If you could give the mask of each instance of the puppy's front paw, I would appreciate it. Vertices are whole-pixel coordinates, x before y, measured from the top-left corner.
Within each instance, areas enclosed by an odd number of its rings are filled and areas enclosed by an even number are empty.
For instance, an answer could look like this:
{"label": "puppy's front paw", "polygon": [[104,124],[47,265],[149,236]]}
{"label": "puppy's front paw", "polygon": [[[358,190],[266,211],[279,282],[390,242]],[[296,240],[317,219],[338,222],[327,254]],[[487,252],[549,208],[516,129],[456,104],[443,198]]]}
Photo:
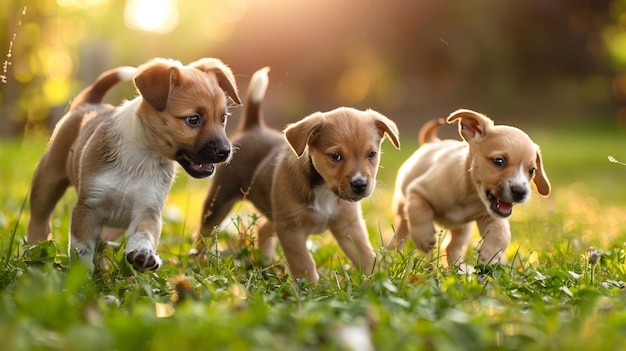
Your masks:
{"label": "puppy's front paw", "polygon": [[484,244],[483,247],[479,248],[478,251],[480,259],[483,264],[498,264],[505,263],[504,253],[503,249],[498,250],[488,249],[484,248]]}
{"label": "puppy's front paw", "polygon": [[95,269],[94,260],[95,255],[95,251],[93,247],[88,244],[80,242],[73,237],[71,243],[72,248],[70,251],[73,257],[71,258],[77,257],[83,265],[85,265],[92,273]]}
{"label": "puppy's front paw", "polygon": [[143,272],[149,270],[155,270],[161,267],[162,261],[156,251],[156,244],[148,233],[144,232],[136,232],[136,233],[129,235],[125,253],[127,261],[138,271]]}
{"label": "puppy's front paw", "polygon": [[157,253],[150,249],[146,249],[144,248],[131,251],[126,253],[126,258],[129,263],[133,266],[136,271],[144,272],[150,270],[155,270],[159,269],[162,264],[162,260]]}
{"label": "puppy's front paw", "polygon": [[428,253],[433,250],[436,246],[437,241],[435,235],[427,235],[425,236],[414,236],[414,241],[418,249],[422,250],[423,252]]}

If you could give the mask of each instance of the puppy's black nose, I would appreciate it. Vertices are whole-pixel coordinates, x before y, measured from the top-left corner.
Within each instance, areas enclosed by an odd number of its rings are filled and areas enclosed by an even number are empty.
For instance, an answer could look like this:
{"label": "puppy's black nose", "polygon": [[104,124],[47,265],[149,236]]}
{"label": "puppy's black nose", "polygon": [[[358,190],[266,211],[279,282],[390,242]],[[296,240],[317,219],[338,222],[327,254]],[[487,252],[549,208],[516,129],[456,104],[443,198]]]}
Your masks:
{"label": "puppy's black nose", "polygon": [[219,163],[227,160],[231,152],[231,148],[230,143],[221,141],[212,141],[209,142],[205,151],[206,154],[210,160],[210,162]]}
{"label": "puppy's black nose", "polygon": [[523,201],[526,197],[528,192],[527,188],[523,186],[511,186],[511,192],[513,199],[515,202],[519,202]]}
{"label": "puppy's black nose", "polygon": [[216,153],[218,157],[218,158],[222,158],[225,160],[230,155],[231,149],[230,145],[226,144],[221,144],[223,145],[219,145],[216,149]]}
{"label": "puppy's black nose", "polygon": [[357,178],[359,179],[352,180],[350,184],[351,184],[352,191],[356,194],[361,194],[366,191],[367,185],[367,184],[365,180],[361,178]]}

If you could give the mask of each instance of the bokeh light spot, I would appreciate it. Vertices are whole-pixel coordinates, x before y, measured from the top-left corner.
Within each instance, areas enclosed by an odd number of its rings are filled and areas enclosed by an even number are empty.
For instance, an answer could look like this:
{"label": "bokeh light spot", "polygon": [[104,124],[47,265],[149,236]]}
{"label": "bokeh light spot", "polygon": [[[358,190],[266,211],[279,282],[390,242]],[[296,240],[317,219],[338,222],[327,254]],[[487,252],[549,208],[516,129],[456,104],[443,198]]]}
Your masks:
{"label": "bokeh light spot", "polygon": [[60,51],[56,51],[51,53],[47,58],[44,68],[46,77],[52,79],[65,80],[70,78],[72,74],[73,70],[73,64],[72,59],[70,55],[64,52]]}
{"label": "bokeh light spot", "polygon": [[124,13],[125,21],[126,25],[131,28],[160,33],[166,33],[172,31],[178,24],[179,19],[177,1],[175,0],[129,0],[126,5]]}
{"label": "bokeh light spot", "polygon": [[338,81],[337,88],[339,95],[345,100],[351,103],[356,103],[362,101],[370,90],[371,81],[365,71],[355,68],[350,68],[343,73]]}
{"label": "bokeh light spot", "polygon": [[67,97],[70,92],[70,85],[68,80],[48,79],[43,84],[43,90],[46,102],[51,105],[59,105],[63,104],[67,102]]}
{"label": "bokeh light spot", "polygon": [[222,22],[230,23],[234,23],[240,20],[245,14],[247,10],[248,6],[248,0],[223,0],[219,1],[213,1],[213,11],[216,17]]}

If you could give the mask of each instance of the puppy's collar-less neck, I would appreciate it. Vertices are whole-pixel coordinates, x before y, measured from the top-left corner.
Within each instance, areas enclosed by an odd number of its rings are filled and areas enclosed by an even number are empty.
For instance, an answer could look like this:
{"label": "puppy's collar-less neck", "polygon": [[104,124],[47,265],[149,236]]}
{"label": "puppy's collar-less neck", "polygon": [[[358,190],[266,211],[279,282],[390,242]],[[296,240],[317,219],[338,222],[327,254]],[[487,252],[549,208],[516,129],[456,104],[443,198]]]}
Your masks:
{"label": "puppy's collar-less neck", "polygon": [[[164,165],[173,164],[172,160],[161,155],[151,144],[149,139],[136,112],[141,102],[140,96],[134,99],[126,102],[117,108],[113,116],[113,123],[116,130],[116,140],[117,146],[113,158],[121,162],[137,163],[139,165],[143,165],[149,160],[156,165]],[[141,160],[141,162],[136,161]]]}
{"label": "puppy's collar-less neck", "polygon": [[309,179],[309,183],[313,186],[319,185],[324,183],[324,181],[322,177],[316,169],[314,165],[313,166],[313,161],[310,155],[308,155],[308,160],[309,170],[308,175]]}

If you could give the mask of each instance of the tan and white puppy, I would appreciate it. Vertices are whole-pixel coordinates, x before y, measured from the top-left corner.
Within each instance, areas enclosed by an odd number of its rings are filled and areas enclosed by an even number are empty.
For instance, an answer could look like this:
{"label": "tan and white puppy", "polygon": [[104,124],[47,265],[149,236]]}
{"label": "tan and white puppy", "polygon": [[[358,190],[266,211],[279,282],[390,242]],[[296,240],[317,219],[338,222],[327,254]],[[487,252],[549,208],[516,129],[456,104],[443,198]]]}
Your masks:
{"label": "tan and white puppy", "polygon": [[[185,66],[177,61],[166,59],[155,59],[137,68],[121,67],[105,72],[90,86],[84,89],[71,103],[68,111],[55,128],[47,149],[34,174],[30,199],[31,214],[28,229],[28,243],[35,244],[50,238],[50,216],[56,204],[70,184],[77,189],[77,201],[72,211],[70,247],[90,269],[94,269],[94,255],[103,227],[118,228],[123,230],[106,231],[119,236],[127,229],[126,259],[139,271],[159,269],[161,260],[156,252],[161,230],[161,210],[175,174],[175,160],[192,176],[198,178],[210,176],[214,171],[216,163],[227,161],[231,155],[231,144],[225,133],[230,101],[240,104],[234,77],[230,69],[218,59],[205,58]],[[133,79],[139,96],[117,108],[102,102],[103,95],[117,82]]]}
{"label": "tan and white puppy", "polygon": [[410,235],[418,248],[428,253],[436,246],[436,232],[433,221],[450,230],[451,238],[446,250],[447,261],[450,266],[458,265],[464,268],[464,258],[472,230],[472,222],[476,221],[483,240],[478,252],[483,264],[504,262],[504,252],[510,242],[511,236],[508,219],[512,212],[513,204],[528,201],[531,191],[530,182],[534,182],[540,195],[548,196],[550,192],[550,183],[545,173],[539,148],[526,133],[515,127],[494,124],[492,120],[481,114],[470,110],[462,109],[451,114],[447,119],[447,123],[459,122],[459,132],[464,141],[438,140],[437,133],[444,120],[430,121],[420,131],[420,147],[400,168],[397,175],[393,206],[396,219],[395,235],[386,247],[402,249],[406,239]]}
{"label": "tan and white puppy", "polygon": [[232,140],[238,151],[230,163],[219,166],[205,202],[200,234],[196,241],[196,249],[203,252],[206,248],[202,237],[211,236],[229,212],[236,201],[247,199],[263,214],[258,227],[258,244],[267,260],[275,259],[273,233],[277,235],[292,275],[295,279],[304,278],[315,283],[319,277],[314,260],[306,245],[307,237],[313,233],[319,233],[329,229],[342,249],[355,266],[367,272],[373,269],[375,258],[358,201],[372,194],[375,185],[380,156],[380,146],[386,134],[395,147],[399,148],[398,129],[394,122],[377,112],[370,110],[364,111],[343,107],[327,112],[317,112],[285,128],[284,134],[264,126],[261,105],[268,82],[268,68],[257,71],[251,80],[247,98],[245,116],[236,135]]}

